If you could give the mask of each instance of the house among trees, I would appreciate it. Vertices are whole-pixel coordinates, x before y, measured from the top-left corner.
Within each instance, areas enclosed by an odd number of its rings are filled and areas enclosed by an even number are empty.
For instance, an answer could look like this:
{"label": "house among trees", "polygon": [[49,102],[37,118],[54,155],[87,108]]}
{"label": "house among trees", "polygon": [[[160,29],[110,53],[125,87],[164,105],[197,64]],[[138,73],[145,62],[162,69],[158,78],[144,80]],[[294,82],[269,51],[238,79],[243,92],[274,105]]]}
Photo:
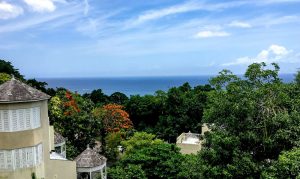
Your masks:
{"label": "house among trees", "polygon": [[200,134],[188,132],[189,133],[183,133],[179,136],[177,138],[176,145],[180,148],[180,152],[183,154],[195,154],[199,151],[200,151],[202,146],[203,140],[201,140],[201,135],[204,135],[204,133],[209,131],[207,124],[203,124],[202,127],[202,131],[200,136]]}
{"label": "house among trees", "polygon": [[[54,179],[52,178],[63,179],[76,179],[76,162],[65,159],[65,149],[64,141],[60,140],[54,144],[54,132],[53,127],[49,126],[48,109],[48,99],[51,97],[13,78],[11,80],[6,82],[0,86],[0,178],[11,179],[30,178],[33,174],[37,178]],[[59,153],[52,153],[56,150]],[[61,147],[59,151],[57,149]]]}

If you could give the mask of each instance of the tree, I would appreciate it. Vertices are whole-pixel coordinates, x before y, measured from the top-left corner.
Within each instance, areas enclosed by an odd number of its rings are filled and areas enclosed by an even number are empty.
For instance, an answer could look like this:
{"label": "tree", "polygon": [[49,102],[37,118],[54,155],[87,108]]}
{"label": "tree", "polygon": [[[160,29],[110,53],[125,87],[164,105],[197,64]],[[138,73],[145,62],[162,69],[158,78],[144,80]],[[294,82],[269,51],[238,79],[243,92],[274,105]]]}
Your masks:
{"label": "tree", "polygon": [[49,115],[51,124],[53,124],[55,129],[68,139],[67,148],[67,155],[71,158],[75,157],[81,152],[86,149],[87,144],[93,145],[96,137],[100,135],[101,123],[93,117],[92,112],[93,106],[92,102],[83,98],[79,94],[75,94],[68,91],[60,90],[55,97],[50,100],[49,109]]}
{"label": "tree", "polygon": [[117,163],[115,167],[118,168],[118,167],[125,168],[129,165],[136,165],[141,167],[145,174],[147,178],[175,178],[180,171],[181,162],[183,157],[179,152],[179,148],[172,144],[165,143],[159,140],[151,140],[153,137],[153,135],[149,135],[145,133],[140,133],[136,134],[126,142],[121,142],[128,148],[124,149],[127,150],[129,147],[129,151],[125,153]]}
{"label": "tree", "polygon": [[176,141],[177,136],[183,132],[187,132],[192,131],[190,132],[200,133],[201,131],[202,122],[203,110],[206,105],[207,97],[207,91],[212,90],[212,88],[202,86],[198,86],[192,89],[189,84],[186,83],[181,86],[177,88],[175,87],[169,89],[165,103],[165,112],[159,116],[159,120],[157,123],[155,132],[159,135],[158,136],[173,143]]}
{"label": "tree", "polygon": [[133,136],[129,139],[121,142],[122,146],[125,148],[125,152],[126,154],[130,154],[132,151],[143,148],[144,147],[149,146],[155,144],[159,144],[163,143],[163,141],[159,139],[154,139],[156,138],[155,135],[144,132],[135,132]]}
{"label": "tree", "polygon": [[105,138],[105,143],[101,143],[104,144],[104,151],[105,155],[109,160],[114,161],[119,157],[119,151],[118,147],[123,139],[122,134],[121,132],[114,132],[107,134]]}
{"label": "tree", "polygon": [[41,91],[46,93],[47,91],[46,86],[49,85],[45,82],[40,82],[35,79],[29,79],[27,80],[27,84],[28,84],[33,87]]}
{"label": "tree", "polygon": [[136,129],[139,130],[144,130],[152,132],[154,127],[157,123],[159,119],[159,116],[163,114],[166,95],[164,92],[160,92],[155,95],[156,96],[150,95],[141,96],[139,95],[135,95],[131,96],[129,100],[126,104],[126,109],[130,115],[133,123]]}
{"label": "tree", "polygon": [[7,80],[8,82],[11,78],[11,76],[5,73],[0,73],[0,85],[6,82]]}
{"label": "tree", "polygon": [[11,62],[3,60],[0,60],[0,73],[5,73],[9,75],[14,75],[14,77],[23,81],[24,80],[24,76],[20,74],[19,70],[15,68],[14,67],[11,63]]}
{"label": "tree", "polygon": [[276,160],[281,152],[285,150],[289,150],[300,145],[300,138],[299,93],[292,84],[285,84],[278,78],[279,66],[276,64],[272,64],[273,69],[269,67],[264,63],[254,63],[248,67],[243,79],[238,77],[227,70],[222,71],[220,75],[210,81],[213,86],[216,90],[209,92],[208,104],[204,113],[205,122],[214,124],[212,128],[212,132],[205,136],[205,148],[200,152],[199,156],[203,163],[203,177],[208,178],[257,178],[261,177],[263,171],[270,165],[270,161]]}
{"label": "tree", "polygon": [[95,105],[100,106],[108,103],[108,96],[103,93],[101,89],[96,89],[98,90],[94,90],[89,94],[87,94],[87,93],[82,96],[89,99],[95,104]]}
{"label": "tree", "polygon": [[189,155],[184,155],[182,161],[181,160],[180,172],[178,173],[177,178],[188,179],[199,179],[204,178],[202,175],[202,169],[203,165],[197,156],[193,154],[187,154]]}
{"label": "tree", "polygon": [[119,105],[123,105],[127,102],[129,98],[124,94],[119,92],[116,92],[114,93],[109,96],[109,99],[110,103],[119,104]]}
{"label": "tree", "polygon": [[94,110],[94,115],[99,117],[102,118],[102,122],[104,126],[105,131],[108,133],[122,131],[127,131],[133,128],[133,125],[130,119],[129,118],[129,114],[125,111],[123,109],[124,107],[120,105],[114,104],[107,104],[100,108]]}
{"label": "tree", "polygon": [[281,152],[283,153],[279,155],[278,161],[274,161],[272,165],[263,173],[263,178],[278,178],[282,179],[289,178],[300,178],[300,148],[294,148],[293,150]]}
{"label": "tree", "polygon": [[122,166],[117,166],[113,168],[109,168],[108,171],[108,178],[111,179],[123,179],[127,178],[134,179],[147,179],[147,178],[144,171],[142,169],[141,165],[136,165],[130,164],[126,166],[124,167],[126,168],[120,167]]}
{"label": "tree", "polygon": [[296,84],[298,84],[300,87],[300,72],[299,70],[295,76],[295,80]]}

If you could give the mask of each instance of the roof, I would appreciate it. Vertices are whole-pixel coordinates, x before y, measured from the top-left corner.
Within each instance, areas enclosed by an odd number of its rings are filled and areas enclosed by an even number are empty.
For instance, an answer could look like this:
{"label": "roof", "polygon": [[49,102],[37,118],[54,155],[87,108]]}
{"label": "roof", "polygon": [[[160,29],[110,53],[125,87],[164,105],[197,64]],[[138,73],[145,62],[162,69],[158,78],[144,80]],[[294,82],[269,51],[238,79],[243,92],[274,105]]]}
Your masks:
{"label": "roof", "polygon": [[54,144],[59,144],[65,142],[66,140],[60,133],[56,132],[54,132]]}
{"label": "roof", "polygon": [[50,159],[53,160],[68,160],[65,158],[61,155],[55,152],[51,152],[50,155]]}
{"label": "roof", "polygon": [[107,159],[103,156],[99,154],[91,148],[87,147],[87,149],[80,154],[80,155],[75,158],[77,168],[91,168],[103,165],[106,161]]}
{"label": "roof", "polygon": [[7,103],[24,102],[37,101],[46,100],[50,98],[50,96],[20,81],[13,78],[12,79],[0,85],[0,103]]}

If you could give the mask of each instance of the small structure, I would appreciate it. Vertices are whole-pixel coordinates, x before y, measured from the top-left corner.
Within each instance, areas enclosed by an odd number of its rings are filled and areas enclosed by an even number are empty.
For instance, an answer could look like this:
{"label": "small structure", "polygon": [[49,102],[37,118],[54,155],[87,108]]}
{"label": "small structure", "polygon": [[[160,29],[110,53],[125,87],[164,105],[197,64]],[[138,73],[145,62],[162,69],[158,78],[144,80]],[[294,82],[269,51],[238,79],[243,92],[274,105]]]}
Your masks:
{"label": "small structure", "polygon": [[59,154],[65,158],[66,158],[66,140],[62,135],[57,132],[54,132],[54,144],[55,152]]}
{"label": "small structure", "polygon": [[88,146],[86,150],[82,152],[79,156],[76,157],[75,162],[76,160],[77,174],[77,178],[82,179],[84,178],[82,174],[88,174],[89,177],[87,178],[91,179],[93,178],[93,174],[96,173],[100,173],[102,179],[106,179],[107,178],[107,174],[106,163],[107,159],[103,156],[99,154]]}
{"label": "small structure", "polygon": [[200,134],[188,132],[189,133],[183,133],[179,136],[177,138],[176,144],[181,150],[179,151],[183,154],[195,154],[199,151],[200,151],[202,146],[203,140],[201,140],[200,136],[205,134],[204,133],[209,131],[207,124],[203,124],[202,128],[202,132],[201,135]]}

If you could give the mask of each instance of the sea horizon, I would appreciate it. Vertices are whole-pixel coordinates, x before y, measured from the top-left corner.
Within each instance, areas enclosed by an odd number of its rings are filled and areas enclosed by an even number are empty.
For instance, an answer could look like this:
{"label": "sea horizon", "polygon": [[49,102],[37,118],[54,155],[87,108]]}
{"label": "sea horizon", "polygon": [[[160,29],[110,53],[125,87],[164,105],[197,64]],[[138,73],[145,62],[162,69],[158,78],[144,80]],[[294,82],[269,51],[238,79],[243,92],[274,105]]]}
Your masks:
{"label": "sea horizon", "polygon": [[[80,94],[89,93],[94,90],[98,89],[102,89],[105,94],[110,95],[115,92],[119,92],[123,93],[128,96],[133,95],[153,95],[157,90],[167,91],[171,88],[180,86],[187,82],[193,87],[201,85],[209,84],[209,79],[217,75],[195,75],[191,76],[131,76],[109,77],[63,77],[59,78],[57,77],[39,78],[35,78],[39,81],[43,81],[47,83],[47,87],[52,88],[57,88],[62,87],[72,91],[80,93]],[[285,83],[292,82],[294,78],[294,74],[289,74],[279,74],[279,76]],[[243,75],[237,75],[241,77]]]}

